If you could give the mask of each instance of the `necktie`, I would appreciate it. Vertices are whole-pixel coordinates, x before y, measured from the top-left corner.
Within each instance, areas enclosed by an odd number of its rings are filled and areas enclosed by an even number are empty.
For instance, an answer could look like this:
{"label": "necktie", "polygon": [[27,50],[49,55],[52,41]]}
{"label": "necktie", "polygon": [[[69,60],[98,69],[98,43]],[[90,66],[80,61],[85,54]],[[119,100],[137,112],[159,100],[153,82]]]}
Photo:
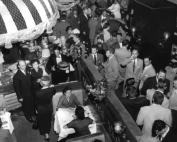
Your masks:
{"label": "necktie", "polygon": [[96,55],[94,55],[94,63],[96,66]]}
{"label": "necktie", "polygon": [[133,74],[135,71],[135,59],[133,62]]}

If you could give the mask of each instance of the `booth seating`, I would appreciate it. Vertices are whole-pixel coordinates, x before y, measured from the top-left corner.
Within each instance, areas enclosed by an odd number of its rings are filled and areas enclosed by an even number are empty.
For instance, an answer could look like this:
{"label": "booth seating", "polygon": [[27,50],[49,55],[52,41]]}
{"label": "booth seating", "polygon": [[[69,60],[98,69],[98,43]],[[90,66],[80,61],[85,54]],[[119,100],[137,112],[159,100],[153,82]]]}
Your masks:
{"label": "booth seating", "polygon": [[95,133],[97,134],[92,134],[84,136],[74,138],[70,139],[69,139],[65,142],[94,142],[94,140],[100,140],[101,142],[105,142],[105,137],[104,133]]}
{"label": "booth seating", "polygon": [[7,107],[7,111],[15,110],[16,109],[21,107],[21,103],[18,102],[20,101],[18,101],[16,93],[15,92],[8,95],[3,96],[5,97]]}
{"label": "booth seating", "polygon": [[81,82],[73,81],[74,82],[63,83],[55,86],[56,92],[57,92],[53,97],[53,112],[55,113],[58,102],[60,98],[63,94],[62,92],[64,88],[68,86],[72,88],[72,94],[73,94],[77,97],[78,101],[82,104],[80,105],[84,105],[85,103],[85,99],[86,101],[87,97],[84,90],[82,88],[82,84]]}

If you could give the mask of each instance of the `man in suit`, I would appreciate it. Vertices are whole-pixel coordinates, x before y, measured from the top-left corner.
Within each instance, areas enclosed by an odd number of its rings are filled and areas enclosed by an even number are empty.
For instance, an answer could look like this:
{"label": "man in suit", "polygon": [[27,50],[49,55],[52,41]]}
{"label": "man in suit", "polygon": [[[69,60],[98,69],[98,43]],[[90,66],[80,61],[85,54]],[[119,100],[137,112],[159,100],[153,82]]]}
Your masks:
{"label": "man in suit", "polygon": [[145,80],[150,77],[156,76],[156,72],[154,68],[151,63],[151,56],[146,56],[144,59],[144,64],[145,66],[143,70],[143,73],[141,74],[140,81],[139,89],[141,90],[142,87]]}
{"label": "man in suit", "polygon": [[149,100],[148,100],[144,97],[138,97],[137,94],[137,89],[133,86],[131,86],[127,88],[126,92],[127,98],[121,98],[120,100],[121,102],[127,110],[134,120],[135,121],[136,121],[138,113],[141,107],[145,106],[149,106],[150,104]]}
{"label": "man in suit", "polygon": [[78,17],[78,13],[76,9],[73,11],[73,14],[70,20],[70,24],[73,30],[74,29],[80,29],[80,18]]}
{"label": "man in suit", "polygon": [[91,44],[93,44],[96,34],[96,27],[98,23],[97,16],[93,17],[89,20],[88,24],[89,28],[90,33],[89,31],[89,36]]}
{"label": "man in suit", "polygon": [[105,79],[106,77],[108,91],[112,91],[111,90],[115,91],[116,88],[117,90],[117,86],[116,86],[118,82],[118,79],[120,79],[119,68],[117,60],[114,54],[114,50],[111,48],[109,48],[108,50],[107,48],[106,55],[108,59],[107,63],[105,65]]}
{"label": "man in suit", "polygon": [[146,97],[150,102],[152,105],[152,99],[155,92],[156,91],[158,91],[163,94],[164,96],[164,99],[161,106],[166,107],[164,108],[169,108],[169,101],[165,95],[164,95],[164,91],[167,87],[167,81],[164,79],[159,79],[157,85],[157,89],[156,90],[154,89],[149,89],[148,88]]}
{"label": "man in suit", "polygon": [[15,91],[17,95],[18,100],[22,105],[22,109],[24,114],[26,118],[29,122],[33,122],[33,119],[35,115],[34,106],[34,97],[31,89],[30,72],[26,70],[26,65],[25,61],[21,60],[18,63],[18,68],[19,68],[16,74],[14,75],[13,80],[13,84]]}
{"label": "man in suit", "polygon": [[103,70],[103,64],[102,66],[103,62],[103,55],[102,55],[98,53],[96,52],[98,52],[98,48],[97,45],[93,45],[91,49],[91,52],[93,52],[89,54],[89,58],[87,59],[91,60],[91,61],[95,66],[96,68],[100,73],[101,74],[103,75],[104,71]]}
{"label": "man in suit", "polygon": [[132,56],[128,59],[124,60],[121,64],[121,65],[126,66],[126,70],[125,75],[124,82],[129,78],[134,78],[135,80],[135,86],[138,87],[139,83],[139,78],[142,73],[143,69],[143,62],[142,60],[138,58],[139,52],[138,54],[138,49],[133,49],[132,52]]}
{"label": "man in suit", "polygon": [[89,42],[90,44],[89,39],[89,29],[88,24],[89,18],[87,14],[88,14],[88,12],[87,8],[85,8],[83,9],[83,13],[84,14],[80,15],[80,31],[83,43],[84,41],[85,43],[85,45],[88,49],[89,47]]}
{"label": "man in suit", "polygon": [[177,140],[177,136],[174,132],[173,129],[170,128],[164,121],[160,120],[155,120],[152,127],[152,137],[158,138],[157,139],[161,142],[176,142]]}
{"label": "man in suit", "polygon": [[69,62],[69,58],[67,56],[60,53],[61,49],[59,46],[55,45],[53,49],[54,50],[54,54],[51,54],[48,61],[46,65],[46,68],[50,71],[52,78],[52,84],[56,85],[57,84],[62,82],[66,82],[68,79],[69,73],[69,69],[65,70],[60,69],[58,66],[59,63],[63,61],[68,62]]}
{"label": "man in suit", "polygon": [[139,126],[143,125],[143,129],[142,130],[144,134],[147,134],[151,136],[152,126],[155,120],[161,120],[166,121],[164,122],[170,126],[171,126],[172,122],[172,117],[171,110],[163,107],[161,105],[164,99],[164,97],[161,92],[156,91],[153,97],[153,104],[149,106],[142,107],[139,112],[136,122]]}
{"label": "man in suit", "polygon": [[166,96],[169,91],[170,87],[170,82],[167,78],[166,80],[166,70],[162,69],[160,69],[158,73],[157,72],[156,76],[148,78],[147,78],[143,84],[143,87],[141,89],[141,95],[145,95],[146,97],[147,90],[150,89],[156,89],[156,87],[157,83],[160,78],[165,79],[167,82],[167,87],[164,91],[164,93]]}
{"label": "man in suit", "polygon": [[71,25],[66,21],[66,16],[62,16],[61,18],[61,22],[60,20],[58,20],[56,25],[55,26],[53,32],[54,30],[53,34],[58,38],[62,37],[60,36],[65,36],[66,34],[66,28]]}
{"label": "man in suit", "polygon": [[131,52],[127,49],[129,44],[129,41],[127,40],[123,40],[122,43],[122,48],[119,48],[115,50],[115,55],[118,61],[119,65],[119,71],[122,78],[126,77],[125,76],[126,69],[125,66],[122,66],[122,62],[130,58],[131,56]]}

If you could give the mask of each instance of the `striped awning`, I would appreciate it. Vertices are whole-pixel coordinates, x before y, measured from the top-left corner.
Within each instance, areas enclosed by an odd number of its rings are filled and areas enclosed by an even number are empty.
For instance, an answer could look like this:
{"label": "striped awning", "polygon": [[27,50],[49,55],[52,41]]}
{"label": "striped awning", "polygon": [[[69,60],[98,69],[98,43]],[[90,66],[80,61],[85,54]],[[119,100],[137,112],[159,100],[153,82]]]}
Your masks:
{"label": "striped awning", "polygon": [[10,48],[12,42],[16,42],[28,40],[35,39],[41,35],[46,29],[48,33],[52,32],[52,28],[56,23],[58,17],[59,19],[59,15],[58,10],[56,4],[54,0],[0,0],[0,45],[4,45],[5,43],[6,48]]}
{"label": "striped awning", "polygon": [[79,3],[80,3],[80,0],[55,0],[57,5],[58,9],[62,11],[66,11],[73,7]]}

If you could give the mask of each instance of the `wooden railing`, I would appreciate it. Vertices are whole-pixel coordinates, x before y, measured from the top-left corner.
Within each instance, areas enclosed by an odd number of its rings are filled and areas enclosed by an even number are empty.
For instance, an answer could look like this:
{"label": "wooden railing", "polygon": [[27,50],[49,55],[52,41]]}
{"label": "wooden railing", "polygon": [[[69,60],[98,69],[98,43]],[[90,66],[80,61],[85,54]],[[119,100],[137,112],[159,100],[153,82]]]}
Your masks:
{"label": "wooden railing", "polygon": [[[113,91],[109,92],[108,92],[106,96],[102,102],[98,104],[95,105],[97,109],[97,111],[102,121],[107,132],[111,138],[113,142],[128,142],[126,141],[134,142],[138,142],[137,138],[135,137],[139,137],[142,136],[142,132],[141,131],[128,112],[122,104],[118,98]],[[84,81],[84,82],[88,82],[88,84],[93,84],[95,79],[93,74],[90,73],[92,72],[87,69],[89,69],[84,62],[81,63],[82,71],[82,77]],[[114,122],[117,122],[115,121],[119,121],[123,123],[126,127],[125,131],[126,137],[125,137],[122,135],[115,133],[114,128]],[[85,85],[86,85],[86,83],[82,83]],[[85,66],[82,66],[83,65]]]}

